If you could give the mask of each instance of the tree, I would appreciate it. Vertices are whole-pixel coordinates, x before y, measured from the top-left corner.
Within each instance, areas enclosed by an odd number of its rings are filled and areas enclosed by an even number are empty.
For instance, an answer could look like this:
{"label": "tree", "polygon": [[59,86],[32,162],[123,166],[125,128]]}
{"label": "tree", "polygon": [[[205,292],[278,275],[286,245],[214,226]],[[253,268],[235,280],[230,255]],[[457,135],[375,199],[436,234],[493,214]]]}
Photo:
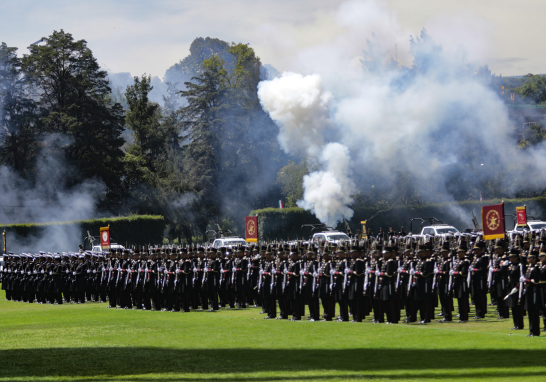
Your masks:
{"label": "tree", "polygon": [[296,203],[303,198],[304,191],[303,188],[303,177],[309,173],[309,171],[306,162],[302,162],[299,164],[294,163],[293,161],[289,161],[287,165],[280,169],[278,173],[277,182],[278,183],[282,184],[282,194],[286,199],[286,207],[297,207]]}
{"label": "tree", "polygon": [[186,99],[188,105],[180,110],[182,122],[182,130],[187,134],[189,142],[186,148],[185,169],[195,191],[199,198],[196,202],[196,210],[199,211],[197,224],[201,233],[205,234],[209,218],[218,214],[218,203],[217,182],[219,171],[220,140],[223,123],[223,114],[227,107],[225,100],[228,84],[227,72],[223,66],[225,61],[213,54],[209,59],[205,60],[203,64],[204,73],[200,76],[191,78],[195,82],[185,82],[187,89],[179,94]]}
{"label": "tree", "polygon": [[21,61],[17,56],[17,48],[9,47],[3,42],[0,47],[0,164],[8,165],[21,175],[31,178],[35,170],[35,160],[40,149],[42,132],[38,123],[37,106],[31,95],[33,84],[22,74]]}
{"label": "tree", "polygon": [[70,140],[55,140],[49,143],[49,150],[77,169],[64,179],[67,186],[75,185],[83,179],[95,177],[102,180],[107,187],[108,194],[114,198],[119,189],[121,175],[120,171],[123,153],[120,149],[124,142],[122,138],[124,116],[121,104],[109,102],[111,90],[108,84],[107,73],[101,70],[85,40],[74,41],[72,35],[61,30],[42,40],[46,45],[30,45],[30,55],[25,55],[22,60],[22,69],[26,76],[31,79],[37,88],[36,95],[41,112],[41,120],[44,132],[65,136]]}
{"label": "tree", "polygon": [[526,80],[521,86],[515,89],[515,92],[522,96],[528,101],[532,102],[536,104],[540,104],[546,102],[546,76],[540,75],[532,75],[526,79]]}

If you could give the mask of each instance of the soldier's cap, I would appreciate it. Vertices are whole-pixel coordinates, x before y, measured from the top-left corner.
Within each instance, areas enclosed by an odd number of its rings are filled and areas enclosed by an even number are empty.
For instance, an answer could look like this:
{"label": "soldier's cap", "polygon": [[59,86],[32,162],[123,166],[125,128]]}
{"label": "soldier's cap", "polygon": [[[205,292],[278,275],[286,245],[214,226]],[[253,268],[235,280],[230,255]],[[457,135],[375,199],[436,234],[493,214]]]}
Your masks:
{"label": "soldier's cap", "polygon": [[62,257],[58,254],[55,254],[54,257],[54,259],[59,259]]}
{"label": "soldier's cap", "polygon": [[197,252],[204,252],[205,251],[204,247],[198,247],[197,250]]}
{"label": "soldier's cap", "polygon": [[538,253],[538,249],[537,251],[534,250],[530,252],[527,256],[527,258],[537,257]]}
{"label": "soldier's cap", "polygon": [[[86,257],[83,255],[79,255],[78,257],[79,259],[83,259]],[[49,258],[49,255],[48,256]]]}
{"label": "soldier's cap", "polygon": [[449,242],[446,242],[442,244],[441,251],[449,251],[450,249],[450,247]]}
{"label": "soldier's cap", "polygon": [[483,241],[479,241],[477,240],[474,245],[473,249],[481,249],[485,248],[485,242]]}
{"label": "soldier's cap", "polygon": [[355,252],[359,250],[359,247],[356,245],[352,245],[350,248],[349,252],[351,253]]}
{"label": "soldier's cap", "polygon": [[457,250],[458,253],[462,252],[466,252],[467,251],[465,247],[458,247]]}
{"label": "soldier's cap", "polygon": [[546,249],[541,249],[539,255],[538,255],[539,257],[546,256]]}
{"label": "soldier's cap", "polygon": [[217,253],[217,248],[212,247],[212,248],[209,249],[209,252],[216,253]]}
{"label": "soldier's cap", "polygon": [[510,251],[510,257],[518,256],[520,252],[519,249],[515,248],[512,248]]}
{"label": "soldier's cap", "polygon": [[267,246],[265,245],[261,245],[260,251],[261,250],[262,252],[266,252],[267,250]]}

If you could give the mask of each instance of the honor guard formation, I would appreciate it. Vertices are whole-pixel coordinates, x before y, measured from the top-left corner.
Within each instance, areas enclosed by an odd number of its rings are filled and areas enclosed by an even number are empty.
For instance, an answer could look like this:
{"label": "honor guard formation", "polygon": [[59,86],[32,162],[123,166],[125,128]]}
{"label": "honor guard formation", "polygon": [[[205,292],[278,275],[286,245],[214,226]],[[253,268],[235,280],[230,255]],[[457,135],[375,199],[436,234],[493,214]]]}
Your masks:
{"label": "honor guard formation", "polygon": [[[361,322],[368,316],[373,315],[373,323],[398,324],[402,319],[406,323],[430,323],[434,318],[436,307],[441,307],[440,322],[465,322],[469,320],[473,303],[473,319],[483,319],[488,309],[488,293],[499,320],[513,318],[513,330],[523,330],[526,315],[531,336],[540,336],[540,315],[546,327],[546,231],[507,235],[507,239],[484,241],[481,236],[466,234],[414,238],[410,236],[392,235],[322,246],[304,242],[230,248],[158,248],[143,250],[114,250],[109,253],[13,254],[4,255],[5,263],[2,273],[2,289],[6,291],[6,300],[45,304],[108,302],[109,308],[180,312],[188,312],[192,309],[216,311],[220,308],[245,308],[249,305],[261,306],[266,319],[303,320],[307,306],[309,321],[342,321]],[[337,303],[339,316],[334,317]],[[457,299],[458,313],[453,307]]]}

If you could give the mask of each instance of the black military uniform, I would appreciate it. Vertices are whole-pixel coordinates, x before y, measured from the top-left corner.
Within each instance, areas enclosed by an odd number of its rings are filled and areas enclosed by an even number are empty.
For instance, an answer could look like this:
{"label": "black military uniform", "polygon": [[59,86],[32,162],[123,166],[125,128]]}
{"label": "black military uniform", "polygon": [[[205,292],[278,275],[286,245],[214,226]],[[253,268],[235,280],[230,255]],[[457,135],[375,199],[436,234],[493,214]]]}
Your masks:
{"label": "black military uniform", "polygon": [[540,336],[540,318],[539,316],[543,306],[543,302],[542,289],[540,285],[541,271],[539,266],[536,261],[537,260],[538,250],[529,251],[527,258],[528,264],[525,276],[525,304],[524,306],[528,313],[530,336]]}

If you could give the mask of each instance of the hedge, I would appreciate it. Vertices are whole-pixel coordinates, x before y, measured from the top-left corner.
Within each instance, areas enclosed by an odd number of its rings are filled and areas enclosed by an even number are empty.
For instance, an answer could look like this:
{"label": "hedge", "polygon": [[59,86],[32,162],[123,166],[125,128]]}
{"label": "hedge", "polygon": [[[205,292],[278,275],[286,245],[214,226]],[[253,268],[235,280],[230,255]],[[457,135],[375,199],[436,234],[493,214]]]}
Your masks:
{"label": "hedge", "polygon": [[[402,226],[409,232],[411,218],[434,217],[461,230],[473,228],[471,211],[476,217],[481,226],[481,207],[485,205],[498,204],[504,201],[506,215],[515,215],[517,206],[527,205],[527,214],[539,219],[543,218],[544,211],[546,211],[546,197],[538,197],[536,198],[504,199],[496,199],[480,201],[466,201],[423,205],[403,206],[397,206],[388,211],[381,212],[371,220],[368,219],[378,212],[378,209],[358,207],[354,207],[354,215],[349,224],[353,233],[360,229],[360,221],[368,220],[368,227],[373,233],[377,233],[380,228],[387,230],[391,227],[398,232]],[[299,238],[301,225],[306,224],[317,223],[319,222],[311,212],[298,208],[279,209],[275,208],[264,209],[251,211],[251,216],[258,216],[260,240],[287,240]],[[413,222],[413,232],[421,232],[420,222]],[[510,230],[513,226],[513,217],[507,217],[506,226]],[[340,224],[336,228],[344,231],[344,226]],[[303,236],[308,236],[311,230],[307,230]]]}
{"label": "hedge", "polygon": [[[119,217],[61,222],[20,224],[0,225],[0,231],[6,232],[8,250],[18,252],[27,249],[34,252],[41,250],[46,251],[77,250],[77,245],[83,243],[88,231],[93,237],[99,237],[99,228],[109,226],[112,240],[123,245],[139,245],[162,244],[165,227],[164,217],[156,215],[133,215],[126,217]],[[57,236],[69,236],[69,248],[55,248],[49,245],[49,241],[53,243]],[[39,248],[33,248],[32,243],[40,243]]]}

